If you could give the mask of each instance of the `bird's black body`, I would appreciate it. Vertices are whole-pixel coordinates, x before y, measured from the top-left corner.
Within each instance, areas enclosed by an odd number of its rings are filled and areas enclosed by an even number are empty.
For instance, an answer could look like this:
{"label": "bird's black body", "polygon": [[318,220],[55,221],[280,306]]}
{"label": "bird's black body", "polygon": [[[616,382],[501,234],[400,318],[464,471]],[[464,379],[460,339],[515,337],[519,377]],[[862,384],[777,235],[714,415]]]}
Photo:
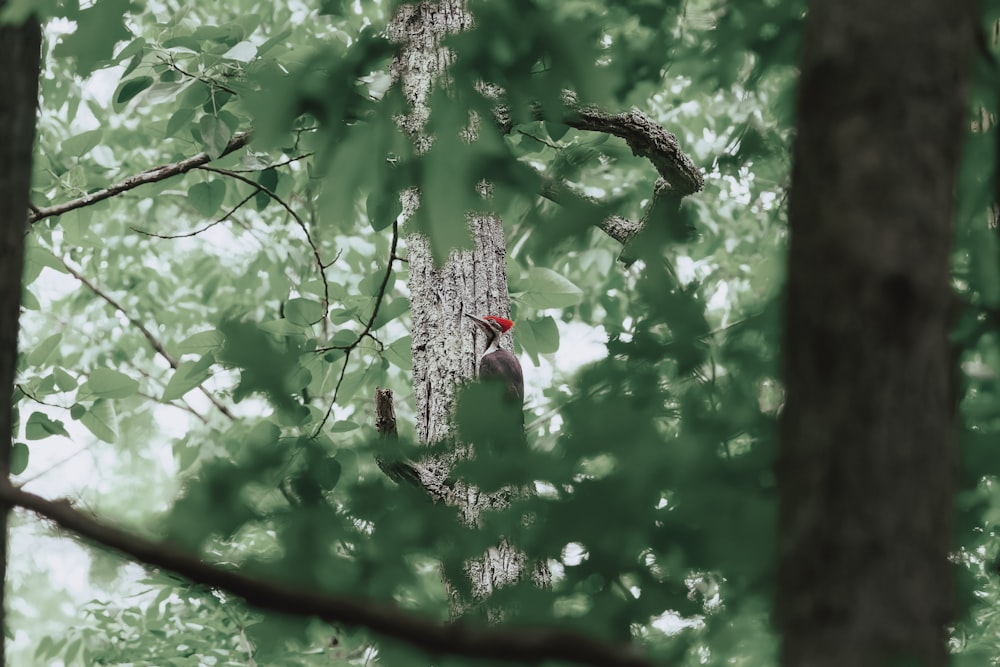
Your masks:
{"label": "bird's black body", "polygon": [[467,315],[488,335],[487,348],[479,363],[478,375],[482,380],[495,379],[501,380],[505,383],[506,395],[511,402],[516,402],[519,407],[523,406],[524,392],[523,372],[517,357],[511,352],[499,347],[500,337],[510,329],[513,325],[512,321],[494,316],[487,316],[483,318]]}

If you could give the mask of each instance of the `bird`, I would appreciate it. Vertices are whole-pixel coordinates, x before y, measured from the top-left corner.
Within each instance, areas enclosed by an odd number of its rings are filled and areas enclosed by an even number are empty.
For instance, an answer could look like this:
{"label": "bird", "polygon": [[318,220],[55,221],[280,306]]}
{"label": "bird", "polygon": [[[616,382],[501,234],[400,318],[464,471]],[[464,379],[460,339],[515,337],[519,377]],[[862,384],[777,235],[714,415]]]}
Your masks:
{"label": "bird", "polygon": [[487,336],[487,347],[479,362],[478,377],[485,380],[498,379],[504,381],[506,399],[523,410],[524,385],[522,368],[516,356],[499,345],[501,337],[513,328],[514,322],[508,319],[492,315],[480,317],[465,313]]}

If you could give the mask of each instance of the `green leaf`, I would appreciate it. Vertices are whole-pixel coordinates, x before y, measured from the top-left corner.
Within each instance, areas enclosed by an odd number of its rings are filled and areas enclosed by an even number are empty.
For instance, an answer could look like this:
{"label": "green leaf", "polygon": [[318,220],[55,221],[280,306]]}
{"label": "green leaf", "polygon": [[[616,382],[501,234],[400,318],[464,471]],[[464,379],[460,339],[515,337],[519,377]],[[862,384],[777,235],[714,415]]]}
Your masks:
{"label": "green leaf", "polygon": [[34,412],[27,421],[25,427],[25,437],[29,440],[38,440],[46,438],[52,435],[57,435],[68,437],[70,436],[61,421],[51,419],[43,413],[39,412]]}
{"label": "green leaf", "polygon": [[520,293],[517,297],[519,303],[525,306],[538,309],[555,308],[561,308],[576,305],[584,299],[582,290],[560,274],[550,269],[539,267],[530,268],[520,284]]}
{"label": "green leaf", "polygon": [[226,191],[226,183],[220,179],[198,183],[189,188],[187,195],[189,201],[196,210],[202,215],[206,217],[212,217],[219,209],[225,197]]}
{"label": "green leaf", "polygon": [[376,232],[391,226],[402,212],[402,203],[399,197],[393,193],[387,193],[383,191],[378,191],[369,195],[366,202],[366,211],[369,223]]}
{"label": "green leaf", "polygon": [[246,41],[241,41],[228,50],[221,58],[235,60],[241,62],[249,62],[255,58],[257,52],[257,48],[252,42]]}
{"label": "green leaf", "polygon": [[165,132],[165,136],[169,138],[174,136],[182,129],[191,125],[196,111],[192,108],[181,108],[172,115],[168,121]]}
{"label": "green leaf", "polygon": [[396,319],[405,313],[409,311],[410,305],[409,298],[398,296],[391,299],[384,300],[377,314],[373,324],[373,330],[377,330],[386,324]]}
{"label": "green leaf", "polygon": [[212,159],[216,159],[221,156],[228,144],[232,136],[231,132],[228,126],[218,118],[212,115],[203,115],[199,121],[199,129],[202,139],[206,151]]}
{"label": "green leaf", "polygon": [[10,473],[13,475],[18,475],[24,472],[28,465],[30,452],[29,448],[26,444],[19,442],[15,442],[11,448]]}
{"label": "green leaf", "polygon": [[63,154],[69,156],[84,156],[99,144],[103,133],[103,129],[95,129],[78,134],[61,142],[61,149]]}
{"label": "green leaf", "polygon": [[59,58],[72,57],[76,59],[78,75],[85,77],[93,71],[100,62],[112,59],[115,44],[131,37],[123,22],[123,15],[130,10],[131,0],[102,0],[78,13],[75,17],[77,28],[73,34],[64,36],[52,51],[53,55]]}
{"label": "green leaf", "polygon": [[300,327],[308,327],[322,320],[323,316],[323,311],[322,304],[311,299],[299,298],[293,298],[288,301],[285,306],[285,315],[287,320],[291,323]]}
{"label": "green leaf", "polygon": [[360,425],[351,421],[337,421],[330,428],[330,432],[335,433],[343,433],[352,431],[360,428]]}
{"label": "green leaf", "polygon": [[177,400],[209,378],[211,374],[210,368],[214,362],[214,356],[209,352],[197,361],[183,361],[178,366],[164,390],[161,400],[168,401]]}
{"label": "green leaf", "polygon": [[56,385],[62,391],[69,391],[77,387],[78,384],[75,378],[60,367],[54,367],[53,374]]}
{"label": "green leaf", "polygon": [[274,320],[262,323],[258,325],[261,330],[280,336],[305,336],[305,332],[302,325],[296,324],[284,318]]}
{"label": "green leaf", "polygon": [[406,336],[389,345],[384,352],[385,357],[391,362],[405,371],[409,371],[412,367],[412,337]]}
{"label": "green leaf", "polygon": [[556,322],[552,317],[547,316],[536,320],[528,320],[527,324],[531,329],[534,334],[537,346],[537,351],[542,354],[551,354],[558,351],[560,339],[559,332]]}
{"label": "green leaf", "polygon": [[98,399],[82,416],[79,420],[91,433],[101,440],[112,444],[117,441],[118,431],[117,415],[111,402],[104,399]]}
{"label": "green leaf", "polygon": [[57,333],[48,337],[34,348],[28,356],[27,360],[29,365],[34,366],[42,366],[56,349],[58,347],[62,337],[62,333]]}
{"label": "green leaf", "polygon": [[[277,170],[273,168],[268,168],[261,171],[257,179],[259,184],[270,192],[276,192],[279,180],[279,174]],[[255,205],[258,211],[263,210],[271,200],[271,195],[267,192],[262,191],[257,193],[255,200]]]}
{"label": "green leaf", "polygon": [[182,354],[204,354],[218,349],[223,344],[223,338],[222,333],[215,329],[196,333],[192,335],[180,343],[177,347],[178,351]]}
{"label": "green leaf", "polygon": [[332,490],[337,484],[340,479],[342,472],[342,467],[339,461],[333,457],[324,457],[318,461],[314,462],[310,469],[315,480],[324,491]]}
{"label": "green leaf", "polygon": [[119,111],[123,110],[126,104],[137,95],[148,88],[153,85],[154,81],[152,77],[148,76],[141,76],[121,82],[113,97],[113,107],[115,111]]}
{"label": "green leaf", "polygon": [[97,368],[90,373],[88,381],[84,385],[83,390],[94,394],[101,398],[121,399],[134,395],[138,390],[138,381],[120,372],[105,368]]}

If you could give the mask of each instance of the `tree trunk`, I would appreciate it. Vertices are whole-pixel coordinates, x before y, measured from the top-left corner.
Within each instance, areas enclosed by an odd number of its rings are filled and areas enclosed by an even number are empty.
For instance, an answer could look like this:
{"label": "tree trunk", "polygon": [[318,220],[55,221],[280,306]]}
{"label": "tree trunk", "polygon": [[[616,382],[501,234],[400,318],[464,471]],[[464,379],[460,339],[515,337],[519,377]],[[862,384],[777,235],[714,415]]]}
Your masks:
{"label": "tree trunk", "polygon": [[791,231],[785,335],[786,404],[783,412],[778,477],[780,499],[778,605],[785,667],[857,666],[901,664],[946,665],[946,625],[953,616],[953,578],[948,559],[952,536],[952,504],[956,473],[953,373],[948,341],[951,296],[949,267],[955,187],[962,136],[974,17],[967,2],[870,3],[863,0],[816,0],[806,20],[798,106],[799,119],[789,213]]}
{"label": "tree trunk", "polygon": [[[0,26],[0,137],[0,433],[3,439],[0,445],[0,485],[9,483],[12,442],[12,392],[16,370],[18,330],[24,245],[32,168],[32,153],[35,128],[35,111],[37,103],[40,43],[39,27],[32,17],[22,26]],[[7,526],[10,506],[0,506],[0,628],[6,629],[5,599],[3,594],[7,567]],[[4,642],[0,635],[0,665],[6,664]],[[0,0],[0,9],[6,4]]]}
{"label": "tree trunk", "polygon": [[[413,377],[417,411],[417,431],[422,442],[429,443],[448,440],[452,434],[456,387],[474,377],[483,342],[476,346],[475,329],[464,314],[509,316],[510,308],[506,271],[506,247],[501,218],[491,215],[474,215],[468,221],[474,242],[473,250],[454,250],[444,266],[436,267],[428,238],[412,232],[406,236],[410,276],[409,285],[413,326],[412,335]],[[389,25],[389,38],[400,46],[390,74],[401,83],[411,111],[400,123],[414,140],[419,152],[425,151],[434,140],[423,132],[430,111],[427,106],[431,86],[441,77],[451,60],[451,51],[440,43],[445,35],[467,29],[473,24],[464,0],[446,0],[402,5]],[[483,600],[495,588],[522,578],[526,558],[505,540],[499,539],[497,545],[481,558],[469,561],[465,567],[474,600]],[[466,484],[443,485],[451,464],[466,452],[461,448],[452,456],[436,462],[424,462],[421,472],[424,484],[448,495],[446,500],[458,507],[465,521],[474,525],[481,510],[504,504],[509,493],[485,494]],[[459,588],[446,580],[453,616],[467,611],[472,601],[460,599]],[[403,209],[412,211],[416,204],[412,199]],[[403,198],[419,196],[407,192]]]}

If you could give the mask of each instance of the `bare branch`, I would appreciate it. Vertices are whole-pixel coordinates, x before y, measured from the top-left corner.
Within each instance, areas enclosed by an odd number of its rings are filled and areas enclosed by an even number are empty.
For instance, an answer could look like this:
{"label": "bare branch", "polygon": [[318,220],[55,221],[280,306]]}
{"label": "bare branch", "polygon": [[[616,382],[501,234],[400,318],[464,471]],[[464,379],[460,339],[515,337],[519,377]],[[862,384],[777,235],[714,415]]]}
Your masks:
{"label": "bare branch", "polygon": [[479,627],[458,623],[443,624],[400,609],[394,604],[345,595],[319,593],[313,589],[293,588],[209,564],[167,543],[153,541],[103,523],[72,507],[68,501],[52,501],[5,483],[0,483],[0,501],[21,507],[53,521],[64,529],[131,557],[139,563],[168,570],[199,584],[222,590],[244,599],[249,605],[265,610],[298,616],[314,616],[329,622],[364,628],[433,653],[525,663],[559,660],[597,667],[654,667],[653,663],[639,654],[634,646],[610,644],[579,633],[555,629]]}
{"label": "bare branch", "polygon": [[396,254],[399,236],[398,222],[393,222],[393,233],[386,270],[379,288],[371,315],[363,330],[351,344],[344,346],[329,346],[315,349],[316,353],[337,349],[345,350],[345,359],[338,382],[326,414],[314,433],[314,437],[319,433],[329,418],[337,398],[337,393],[342,382],[346,371],[347,363],[351,353],[365,337],[370,337],[378,342],[371,333],[380,308],[385,296],[389,280],[391,276],[394,262],[398,258]]}
{"label": "bare branch", "polygon": [[170,235],[163,235],[139,229],[133,226],[128,227],[133,231],[140,234],[160,239],[171,240],[181,238],[189,238],[200,234],[225,221],[231,217],[251,199],[256,196],[256,192],[253,192],[234,206],[220,218],[205,226],[192,232],[182,234]]}
{"label": "bare branch", "polygon": [[[128,321],[141,332],[155,352],[161,356],[173,369],[177,369],[180,363],[178,359],[168,352],[164,344],[133,314],[128,311],[121,303],[90,280],[78,269],[62,258],[58,258],[61,263],[70,274],[95,294],[125,316]],[[201,385],[197,387],[221,413],[231,420],[235,419],[233,413],[218,399]]]}
{"label": "bare branch", "polygon": [[[143,185],[161,181],[174,176],[182,174],[210,162],[213,158],[204,152],[180,161],[155,167],[128,178],[118,183],[76,199],[49,207],[30,207],[29,222],[34,223],[49,217],[58,216],[73,210],[83,208]],[[219,157],[227,155],[245,146],[250,141],[250,132],[240,132],[233,136]]]}
{"label": "bare branch", "polygon": [[245,183],[255,188],[257,192],[263,192],[285,209],[288,214],[293,218],[301,229],[312,251],[323,285],[324,292],[322,306],[323,314],[321,319],[325,321],[329,311],[329,288],[325,270],[327,265],[323,262],[318,245],[313,238],[306,223],[283,198],[261,184],[235,171],[210,167],[200,166],[199,169],[227,176]]}

